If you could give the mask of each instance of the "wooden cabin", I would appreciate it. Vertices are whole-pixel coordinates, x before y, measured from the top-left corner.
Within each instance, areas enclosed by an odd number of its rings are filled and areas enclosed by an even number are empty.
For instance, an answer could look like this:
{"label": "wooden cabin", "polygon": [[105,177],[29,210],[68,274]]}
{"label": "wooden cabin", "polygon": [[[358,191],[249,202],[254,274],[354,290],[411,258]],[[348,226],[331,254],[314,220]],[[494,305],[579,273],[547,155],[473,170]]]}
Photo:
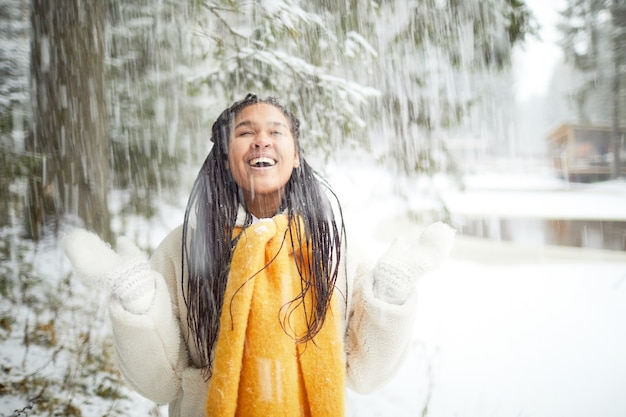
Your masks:
{"label": "wooden cabin", "polygon": [[[553,161],[554,167],[562,177],[572,181],[585,182],[602,181],[610,178],[613,171],[614,159],[612,141],[613,130],[611,127],[564,124],[548,134],[548,152]],[[621,134],[621,175],[626,176],[626,129],[622,129]]]}

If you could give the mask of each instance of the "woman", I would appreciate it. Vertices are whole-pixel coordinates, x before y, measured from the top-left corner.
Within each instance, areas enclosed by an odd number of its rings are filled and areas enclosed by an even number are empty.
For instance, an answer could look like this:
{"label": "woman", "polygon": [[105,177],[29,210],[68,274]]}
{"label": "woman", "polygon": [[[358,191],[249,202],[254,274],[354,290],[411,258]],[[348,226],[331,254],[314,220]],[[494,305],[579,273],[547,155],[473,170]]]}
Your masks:
{"label": "woman", "polygon": [[72,232],[64,239],[64,247],[78,275],[106,286],[112,293],[110,308],[116,353],[122,374],[139,393],[159,403],[169,403],[170,416],[345,416],[344,387],[363,393],[371,391],[392,376],[410,342],[415,310],[414,284],[418,277],[435,267],[449,252],[453,238],[452,230],[439,222],[429,227],[420,238],[395,242],[372,269],[365,269],[356,261],[345,262],[346,250],[341,212],[335,197],[307,163],[299,146],[299,121],[273,98],[261,99],[251,94],[220,114],[212,129],[212,148],[192,188],[183,225],[171,232],[156,250],[149,262],[129,240],[120,237],[117,254],[93,234],[80,229]]}

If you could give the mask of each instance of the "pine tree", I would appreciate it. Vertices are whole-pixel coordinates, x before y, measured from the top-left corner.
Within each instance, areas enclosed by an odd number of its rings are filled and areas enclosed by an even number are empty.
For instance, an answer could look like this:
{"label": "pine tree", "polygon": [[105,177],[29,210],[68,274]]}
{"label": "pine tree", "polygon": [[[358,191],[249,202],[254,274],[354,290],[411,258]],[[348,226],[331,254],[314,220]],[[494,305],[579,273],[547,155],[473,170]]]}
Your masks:
{"label": "pine tree", "polygon": [[562,14],[563,20],[559,27],[563,37],[562,46],[566,59],[578,72],[582,79],[571,94],[576,98],[579,122],[612,126],[612,177],[616,179],[621,173],[621,155],[625,148],[621,125],[626,121],[624,102],[626,94],[626,71],[624,64],[626,57],[626,3],[622,0],[569,0]]}
{"label": "pine tree", "polygon": [[65,214],[79,215],[87,228],[94,230],[106,239],[110,238],[110,218],[107,202],[109,182],[108,147],[104,90],[104,5],[99,0],[56,2],[33,0],[31,8],[32,29],[31,72],[31,103],[33,108],[30,147],[38,157],[38,167],[30,176],[28,206],[30,233],[34,239],[40,238],[42,224],[50,222],[57,225]]}

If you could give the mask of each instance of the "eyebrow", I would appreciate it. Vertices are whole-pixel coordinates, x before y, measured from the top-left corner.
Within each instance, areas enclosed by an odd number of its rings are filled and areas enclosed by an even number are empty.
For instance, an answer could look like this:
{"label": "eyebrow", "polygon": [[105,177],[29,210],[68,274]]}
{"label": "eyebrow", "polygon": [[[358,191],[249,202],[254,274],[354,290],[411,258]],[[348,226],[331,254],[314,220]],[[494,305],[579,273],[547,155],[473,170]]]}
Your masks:
{"label": "eyebrow", "polygon": [[[252,126],[256,123],[252,123],[254,122],[248,120],[244,120],[236,125],[234,129],[236,129],[243,126]],[[281,122],[275,121],[271,121],[266,124],[273,126],[278,126],[282,127],[286,129],[290,128],[285,124]]]}

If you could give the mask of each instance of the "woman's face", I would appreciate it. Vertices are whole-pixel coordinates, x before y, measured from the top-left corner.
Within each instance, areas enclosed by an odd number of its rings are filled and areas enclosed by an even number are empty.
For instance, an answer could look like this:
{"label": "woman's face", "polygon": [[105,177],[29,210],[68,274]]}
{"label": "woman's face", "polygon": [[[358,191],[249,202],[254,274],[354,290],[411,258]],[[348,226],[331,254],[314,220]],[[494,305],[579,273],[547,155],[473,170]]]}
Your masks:
{"label": "woman's face", "polygon": [[291,129],[290,122],[280,109],[272,105],[264,103],[257,103],[246,107],[236,116],[229,144],[228,159],[228,165],[234,180],[243,192],[245,205],[251,213],[260,218],[273,216],[278,208],[282,199],[284,187],[288,181],[294,168],[299,167],[299,159]]}

